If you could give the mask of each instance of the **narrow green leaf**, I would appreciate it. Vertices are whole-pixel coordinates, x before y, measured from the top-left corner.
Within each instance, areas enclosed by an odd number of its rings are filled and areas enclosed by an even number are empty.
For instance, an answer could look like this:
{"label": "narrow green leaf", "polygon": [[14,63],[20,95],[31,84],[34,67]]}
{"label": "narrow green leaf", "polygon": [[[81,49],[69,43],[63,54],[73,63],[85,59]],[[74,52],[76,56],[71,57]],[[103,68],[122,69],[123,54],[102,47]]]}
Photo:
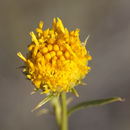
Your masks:
{"label": "narrow green leaf", "polygon": [[47,102],[52,99],[53,95],[52,93],[50,94],[37,105],[32,111],[32,112],[36,110],[46,103]]}
{"label": "narrow green leaf", "polygon": [[123,99],[119,97],[111,97],[113,98],[102,99],[89,101],[83,102],[78,104],[74,106],[69,110],[68,111],[68,115],[69,115],[73,112],[82,108],[85,108],[94,106],[98,106],[110,103],[118,101],[123,101]]}

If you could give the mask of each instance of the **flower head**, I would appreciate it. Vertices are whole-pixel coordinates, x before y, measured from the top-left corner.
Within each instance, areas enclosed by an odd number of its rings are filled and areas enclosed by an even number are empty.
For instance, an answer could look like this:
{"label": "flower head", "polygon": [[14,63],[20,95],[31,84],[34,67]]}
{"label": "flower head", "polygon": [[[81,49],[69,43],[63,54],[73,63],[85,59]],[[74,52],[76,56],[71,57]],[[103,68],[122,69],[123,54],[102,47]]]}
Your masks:
{"label": "flower head", "polygon": [[79,38],[79,29],[74,30],[76,31],[70,31],[69,33],[68,29],[63,26],[62,22],[58,17],[57,19],[57,23],[55,17],[53,20],[53,24],[52,28],[49,28],[45,30],[42,29],[43,25],[43,22],[40,22],[39,26],[36,30],[37,34],[35,36],[34,32],[32,32],[30,34],[32,38],[32,42],[31,43],[28,47],[28,52],[26,58],[19,52],[18,51],[18,56],[23,60],[25,64],[25,69],[24,67],[23,72],[26,74],[27,78],[31,80],[37,90],[41,90],[46,93],[51,92],[58,92],[67,91],[65,92],[71,91],[72,88],[76,85],[80,83],[79,81],[83,79],[90,69],[90,67],[88,67],[88,60],[91,60],[91,56],[88,53],[85,47],[86,42],[82,43]]}

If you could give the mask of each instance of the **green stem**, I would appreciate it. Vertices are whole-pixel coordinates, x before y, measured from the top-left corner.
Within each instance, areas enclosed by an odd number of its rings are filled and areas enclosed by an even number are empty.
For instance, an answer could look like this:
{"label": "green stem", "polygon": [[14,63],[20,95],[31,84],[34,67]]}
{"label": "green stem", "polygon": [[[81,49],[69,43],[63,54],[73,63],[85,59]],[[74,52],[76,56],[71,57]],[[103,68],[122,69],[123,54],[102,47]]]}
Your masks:
{"label": "green stem", "polygon": [[58,97],[54,97],[51,101],[52,104],[54,109],[54,113],[56,118],[57,123],[60,127],[61,121],[61,107]]}
{"label": "green stem", "polygon": [[66,92],[63,92],[61,95],[61,101],[62,105],[61,103],[62,107],[62,115],[61,126],[61,130],[68,130],[68,123],[67,114],[67,110],[66,97]]}

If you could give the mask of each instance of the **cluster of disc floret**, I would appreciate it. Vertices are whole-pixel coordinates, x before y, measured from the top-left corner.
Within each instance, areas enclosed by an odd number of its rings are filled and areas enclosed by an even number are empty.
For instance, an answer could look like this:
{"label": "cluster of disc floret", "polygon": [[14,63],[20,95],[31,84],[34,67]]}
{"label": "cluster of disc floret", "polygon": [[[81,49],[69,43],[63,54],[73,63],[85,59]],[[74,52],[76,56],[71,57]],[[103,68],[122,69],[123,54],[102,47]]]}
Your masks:
{"label": "cluster of disc floret", "polygon": [[57,19],[57,23],[55,18],[54,17],[52,29],[49,29],[43,30],[43,22],[40,22],[39,26],[36,30],[37,34],[35,36],[34,32],[32,32],[30,34],[32,38],[32,42],[28,47],[28,52],[26,58],[19,52],[18,51],[18,55],[25,63],[25,67],[23,71],[26,75],[28,79],[30,79],[35,86],[37,90],[43,90],[43,92],[47,93],[51,91],[54,92],[70,91],[74,86],[80,83],[79,81],[83,79],[90,69],[90,67],[88,67],[88,60],[91,60],[91,56],[88,53],[85,47],[85,43],[82,43],[79,38],[79,29],[74,30],[76,31],[70,31],[69,33],[68,29],[63,26],[62,22],[58,17]]}

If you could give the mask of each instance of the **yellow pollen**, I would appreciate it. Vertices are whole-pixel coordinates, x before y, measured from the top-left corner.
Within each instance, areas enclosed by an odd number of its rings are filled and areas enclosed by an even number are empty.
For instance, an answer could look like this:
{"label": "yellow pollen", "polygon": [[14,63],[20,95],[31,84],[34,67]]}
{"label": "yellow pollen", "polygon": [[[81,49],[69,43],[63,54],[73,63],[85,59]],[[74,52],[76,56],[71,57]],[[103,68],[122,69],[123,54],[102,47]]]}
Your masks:
{"label": "yellow pollen", "polygon": [[54,50],[57,51],[59,50],[59,46],[58,45],[54,45]]}
{"label": "yellow pollen", "polygon": [[64,47],[62,46],[60,46],[60,50],[63,51],[64,49]]}
{"label": "yellow pollen", "polygon": [[52,59],[57,60],[58,59],[57,56],[53,56],[55,57]]}
{"label": "yellow pollen", "polygon": [[51,58],[51,57],[50,53],[46,53],[48,54],[45,54],[45,58],[48,60],[52,59]]}
{"label": "yellow pollen", "polygon": [[56,53],[55,51],[51,51],[50,53],[51,57],[53,57],[57,54]]}
{"label": "yellow pollen", "polygon": [[61,56],[63,54],[62,51],[57,51],[57,56]]}
{"label": "yellow pollen", "polygon": [[55,40],[54,38],[50,38],[48,41],[49,44],[54,44]]}
{"label": "yellow pollen", "polygon": [[65,61],[65,57],[63,56],[61,56],[60,59],[61,61]]}
{"label": "yellow pollen", "polygon": [[56,60],[54,59],[52,59],[52,65],[55,65],[56,64]]}
{"label": "yellow pollen", "polygon": [[61,64],[61,60],[57,60],[57,64],[60,69]]}
{"label": "yellow pollen", "polygon": [[48,48],[46,47],[45,46],[42,50],[43,55],[44,54],[48,52]]}
{"label": "yellow pollen", "polygon": [[44,39],[39,39],[39,42],[42,43],[44,42]]}
{"label": "yellow pollen", "polygon": [[49,52],[50,51],[53,49],[53,46],[49,44],[47,47]]}
{"label": "yellow pollen", "polygon": [[88,60],[92,60],[92,58],[89,54],[88,59]]}
{"label": "yellow pollen", "polygon": [[70,56],[69,52],[66,51],[64,55],[65,55],[66,58],[69,58]]}
{"label": "yellow pollen", "polygon": [[37,58],[41,58],[42,56],[42,54],[41,53],[37,53]]}

